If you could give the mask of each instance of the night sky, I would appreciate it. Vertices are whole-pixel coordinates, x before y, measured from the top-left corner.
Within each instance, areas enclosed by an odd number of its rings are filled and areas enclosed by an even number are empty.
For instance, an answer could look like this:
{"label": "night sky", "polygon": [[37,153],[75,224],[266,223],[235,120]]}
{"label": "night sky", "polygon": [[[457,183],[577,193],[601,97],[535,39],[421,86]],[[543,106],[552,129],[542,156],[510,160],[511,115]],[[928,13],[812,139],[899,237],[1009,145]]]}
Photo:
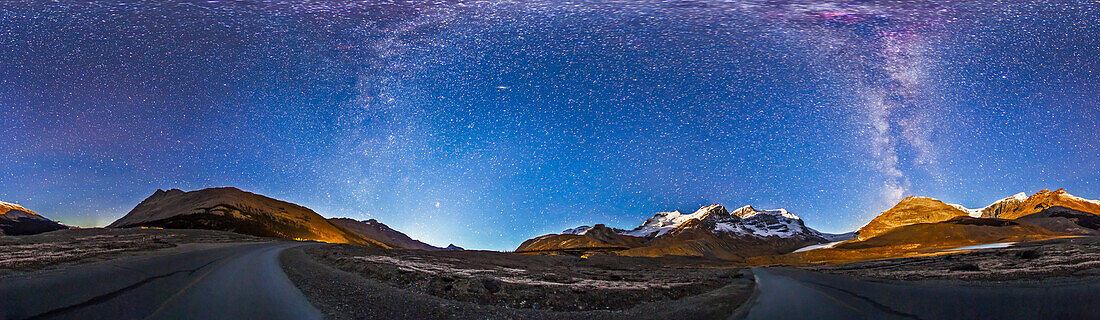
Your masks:
{"label": "night sky", "polygon": [[310,207],[326,217],[374,218],[429,244],[508,250],[528,238],[584,224],[605,223],[630,230],[658,211],[690,211],[711,203],[787,209],[826,233],[851,231],[908,194],[929,196],[975,208],[1016,193],[1061,188],[1081,197],[1100,199],[1100,1],[846,1],[416,1],[65,1],[3,1],[0,7],[0,198],[71,225],[105,226],[158,189],[232,186]]}

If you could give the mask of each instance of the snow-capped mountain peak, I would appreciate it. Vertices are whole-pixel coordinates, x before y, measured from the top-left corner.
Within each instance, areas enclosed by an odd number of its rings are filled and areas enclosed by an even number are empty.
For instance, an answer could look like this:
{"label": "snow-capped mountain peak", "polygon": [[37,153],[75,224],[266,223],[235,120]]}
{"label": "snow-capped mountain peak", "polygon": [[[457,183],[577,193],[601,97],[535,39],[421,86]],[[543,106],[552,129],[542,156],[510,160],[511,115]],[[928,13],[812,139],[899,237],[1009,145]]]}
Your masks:
{"label": "snow-capped mountain peak", "polygon": [[730,213],[744,219],[760,214],[765,214],[775,216],[781,216],[790,219],[802,220],[797,216],[790,213],[786,210],[781,208],[773,210],[758,210],[750,206],[744,206]]}
{"label": "snow-capped mountain peak", "polygon": [[715,213],[723,213],[728,214],[723,206],[715,204],[703,207],[691,214],[684,214],[679,211],[663,212],[658,213],[634,230],[623,233],[625,235],[640,237],[657,237],[677,229],[686,222],[697,219],[700,220]]}
{"label": "snow-capped mountain peak", "polygon": [[591,229],[593,227],[586,225],[585,225],[573,228],[564,230],[560,233],[563,234],[584,235],[587,231]]}
{"label": "snow-capped mountain peak", "polygon": [[[1082,198],[1071,194],[1066,193],[1063,189],[1059,189],[1059,190],[1063,196],[1073,200],[1078,201],[1090,203],[1098,205],[1100,205],[1100,200],[1095,200]],[[1028,197],[1025,195],[1023,198],[1025,201]],[[1020,193],[1019,195],[1024,195],[1024,193]]]}
{"label": "snow-capped mountain peak", "polygon": [[[731,234],[741,236],[763,237],[776,236],[783,238],[788,238],[802,235],[811,236],[820,236],[820,233],[804,226],[800,218],[784,209],[766,210],[758,210],[750,206],[743,206],[731,212],[726,211],[723,206],[715,204],[703,207],[691,214],[684,214],[678,211],[666,212],[659,213],[634,230],[621,233],[630,236],[654,238],[683,228],[703,228],[708,231],[717,234]],[[698,222],[685,226],[688,222],[694,220]]]}
{"label": "snow-capped mountain peak", "polygon": [[982,214],[982,209],[970,209],[964,206],[957,204],[947,204],[955,208],[965,212],[971,217],[980,218]]}
{"label": "snow-capped mountain peak", "polygon": [[776,236],[782,238],[789,238],[802,235],[813,236],[820,236],[819,232],[804,226],[800,218],[782,209],[760,211],[747,206],[747,210],[737,210],[733,215],[741,219],[726,219],[715,224],[713,232],[722,232],[748,236],[763,237]]}

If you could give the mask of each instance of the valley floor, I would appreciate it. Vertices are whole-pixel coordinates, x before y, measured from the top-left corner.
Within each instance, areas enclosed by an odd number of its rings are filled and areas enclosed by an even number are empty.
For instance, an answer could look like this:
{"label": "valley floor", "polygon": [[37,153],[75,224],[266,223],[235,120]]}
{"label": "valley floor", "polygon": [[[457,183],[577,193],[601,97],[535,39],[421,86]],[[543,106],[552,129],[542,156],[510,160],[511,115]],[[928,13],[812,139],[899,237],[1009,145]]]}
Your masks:
{"label": "valley floor", "polygon": [[679,319],[725,319],[750,297],[754,286],[750,271],[724,262],[694,258],[638,258],[606,256],[593,257],[525,255],[478,251],[436,252],[409,250],[383,250],[347,245],[325,245],[292,249],[283,254],[282,263],[289,277],[322,312],[335,319]]}

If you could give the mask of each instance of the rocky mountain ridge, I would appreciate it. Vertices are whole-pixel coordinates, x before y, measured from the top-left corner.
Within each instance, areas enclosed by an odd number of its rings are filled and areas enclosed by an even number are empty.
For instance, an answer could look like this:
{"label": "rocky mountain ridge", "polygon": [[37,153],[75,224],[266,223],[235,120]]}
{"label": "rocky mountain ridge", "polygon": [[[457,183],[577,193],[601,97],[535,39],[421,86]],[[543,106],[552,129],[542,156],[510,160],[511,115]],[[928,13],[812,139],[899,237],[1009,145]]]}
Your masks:
{"label": "rocky mountain ridge", "polygon": [[1020,193],[997,201],[985,207],[976,209],[969,209],[960,205],[945,203],[937,199],[926,197],[911,196],[904,199],[892,208],[881,213],[857,231],[859,239],[868,239],[885,233],[892,229],[903,226],[921,223],[935,223],[949,220],[957,217],[966,216],[977,218],[1017,219],[1040,213],[1049,208],[1056,207],[1061,207],[1080,212],[1090,213],[1094,215],[1100,214],[1100,201],[1083,199],[1072,195],[1061,189],[1054,191],[1044,189],[1030,196]]}
{"label": "rocky mountain ridge", "polygon": [[187,229],[208,229],[230,231],[255,236],[280,238],[292,240],[309,240],[334,243],[346,243],[389,248],[389,246],[333,224],[312,210],[302,206],[229,187],[211,188],[187,192],[178,189],[158,190],[121,218],[110,224],[109,228],[146,227],[153,227]]}
{"label": "rocky mountain ridge", "polygon": [[0,201],[0,235],[28,235],[57,230],[68,229],[69,227],[52,220],[46,218],[17,204]]}
{"label": "rocky mountain ridge", "polygon": [[889,210],[885,211],[859,230],[858,239],[805,248],[790,254],[768,257],[754,257],[750,263],[767,264],[801,264],[844,263],[856,261],[937,255],[971,246],[993,244],[1011,245],[1017,242],[1027,242],[1067,237],[1100,236],[1100,201],[1083,199],[1059,189],[1055,191],[1042,190],[1030,196],[1022,193],[1005,198],[979,209],[971,209],[958,205],[948,204],[936,199],[925,197],[908,197]]}
{"label": "rocky mountain ridge", "polygon": [[826,242],[826,234],[806,227],[800,218],[782,209],[772,210],[758,210],[750,206],[744,206],[730,212],[723,206],[715,204],[703,207],[693,213],[687,214],[677,211],[659,212],[632,230],[610,228],[604,225],[584,226],[565,230],[560,234],[543,235],[526,241],[517,248],[516,252],[567,253],[606,252],[615,254],[633,256],[652,256],[675,255],[700,256],[734,260],[758,254],[775,254],[794,249],[802,245]]}
{"label": "rocky mountain ridge", "polygon": [[334,224],[355,232],[365,237],[376,240],[394,248],[414,249],[425,250],[462,250],[452,244],[446,248],[436,247],[420,241],[413,239],[407,235],[388,226],[374,219],[363,220],[361,221],[348,218],[332,218],[327,219]]}

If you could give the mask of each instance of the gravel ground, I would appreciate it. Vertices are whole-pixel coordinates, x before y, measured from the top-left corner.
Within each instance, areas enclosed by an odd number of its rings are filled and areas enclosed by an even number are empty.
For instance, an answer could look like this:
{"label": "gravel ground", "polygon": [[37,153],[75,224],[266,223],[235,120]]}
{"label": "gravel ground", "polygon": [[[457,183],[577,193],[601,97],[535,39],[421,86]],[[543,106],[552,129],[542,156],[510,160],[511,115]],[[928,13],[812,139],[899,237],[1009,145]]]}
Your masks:
{"label": "gravel ground", "polygon": [[69,265],[107,260],[132,255],[146,254],[150,252],[167,250],[181,245],[213,243],[268,241],[268,239],[246,236],[228,232],[204,230],[120,229],[94,228],[96,229],[82,229],[62,230],[27,236],[0,236],[0,276],[12,274],[41,271]]}
{"label": "gravel ground", "polygon": [[871,261],[836,265],[805,267],[805,269],[829,273],[869,278],[930,281],[934,280],[990,282],[1007,281],[1030,281],[1063,278],[1069,281],[1076,281],[1083,278],[1093,278],[1100,277],[1100,237],[1078,237],[1019,243],[1007,248],[963,251],[958,253],[934,256]]}
{"label": "gravel ground", "polygon": [[282,257],[283,266],[292,280],[318,308],[334,319],[608,319],[707,319],[726,318],[752,294],[751,274],[745,269],[732,268],[719,262],[694,259],[664,259],[599,256],[586,259],[577,257],[524,255],[482,251],[438,252],[411,250],[382,250],[346,245],[323,245],[288,250]]}

